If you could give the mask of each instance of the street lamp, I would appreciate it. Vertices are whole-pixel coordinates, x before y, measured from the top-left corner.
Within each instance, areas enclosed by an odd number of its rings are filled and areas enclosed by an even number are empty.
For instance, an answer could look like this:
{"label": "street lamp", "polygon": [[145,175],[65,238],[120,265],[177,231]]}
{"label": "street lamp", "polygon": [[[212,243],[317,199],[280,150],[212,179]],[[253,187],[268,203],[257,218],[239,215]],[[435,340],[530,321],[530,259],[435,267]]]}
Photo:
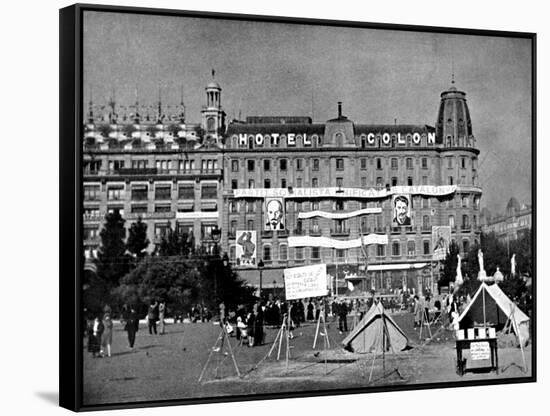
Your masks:
{"label": "street lamp", "polygon": [[260,280],[259,281],[259,296],[261,299],[262,285],[262,276],[264,264],[262,260],[263,259],[260,259],[257,266],[258,266]]}

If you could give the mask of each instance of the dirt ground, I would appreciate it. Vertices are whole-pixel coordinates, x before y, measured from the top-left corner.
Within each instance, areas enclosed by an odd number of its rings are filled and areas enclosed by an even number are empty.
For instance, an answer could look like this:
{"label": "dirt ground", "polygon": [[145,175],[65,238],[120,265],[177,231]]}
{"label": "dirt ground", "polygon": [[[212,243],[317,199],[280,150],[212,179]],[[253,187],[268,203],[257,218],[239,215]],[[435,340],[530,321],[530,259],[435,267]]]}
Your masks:
{"label": "dirt ground", "polygon": [[137,334],[135,349],[130,350],[122,326],[115,323],[111,358],[94,358],[84,349],[84,405],[209,397],[235,396],[350,388],[360,388],[440,382],[475,381],[499,378],[521,378],[531,376],[531,349],[529,345],[525,350],[526,373],[523,369],[523,360],[520,348],[499,348],[499,373],[483,371],[469,372],[460,377],[456,372],[456,354],[453,333],[437,326],[432,328],[432,340],[425,342],[429,335],[425,328],[421,341],[418,329],[413,328],[412,314],[396,314],[392,316],[408,337],[412,348],[406,351],[375,357],[371,354],[353,354],[342,349],[341,342],[347,334],[340,334],[336,323],[329,320],[327,330],[330,347],[325,350],[323,337],[318,338],[316,348],[312,347],[316,329],[315,323],[306,324],[294,330],[294,337],[290,342],[288,366],[285,359],[286,339],[282,344],[280,360],[277,360],[278,344],[268,356],[279,328],[266,328],[265,345],[251,347],[240,345],[233,336],[230,341],[240,375],[238,375],[226,342],[218,353],[213,351],[221,329],[212,323],[178,324],[167,325],[165,335],[149,335],[144,324]]}

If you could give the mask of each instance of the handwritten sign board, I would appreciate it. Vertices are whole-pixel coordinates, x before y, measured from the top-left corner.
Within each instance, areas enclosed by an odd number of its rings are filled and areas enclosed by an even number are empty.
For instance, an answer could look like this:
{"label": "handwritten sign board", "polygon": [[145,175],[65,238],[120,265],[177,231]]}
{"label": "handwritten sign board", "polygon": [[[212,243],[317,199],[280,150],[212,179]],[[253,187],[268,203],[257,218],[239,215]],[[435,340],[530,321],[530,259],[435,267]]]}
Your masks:
{"label": "handwritten sign board", "polygon": [[472,360],[485,360],[491,358],[491,354],[489,342],[472,342],[470,345],[470,352]]}
{"label": "handwritten sign board", "polygon": [[284,271],[285,291],[286,299],[288,300],[301,299],[311,297],[325,296],[328,292],[327,283],[326,264],[315,265],[285,269]]}

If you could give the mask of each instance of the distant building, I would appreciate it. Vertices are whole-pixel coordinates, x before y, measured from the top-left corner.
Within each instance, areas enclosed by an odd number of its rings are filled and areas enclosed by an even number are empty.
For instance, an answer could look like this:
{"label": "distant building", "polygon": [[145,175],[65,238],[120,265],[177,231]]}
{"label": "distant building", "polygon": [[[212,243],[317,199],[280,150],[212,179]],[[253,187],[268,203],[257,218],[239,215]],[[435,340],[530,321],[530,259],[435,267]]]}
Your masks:
{"label": "distant building", "polygon": [[203,245],[210,251],[218,244],[221,219],[219,214],[221,201],[222,163],[220,132],[225,130],[225,113],[221,106],[221,89],[213,80],[206,88],[207,105],[203,107],[201,124],[188,124],[185,120],[185,107],[182,99],[179,105],[163,107],[160,97],[156,106],[145,106],[138,103],[129,107],[118,107],[112,98],[106,111],[90,102],[84,131],[83,152],[83,188],[84,247],[87,253],[93,255],[99,245],[99,233],[106,214],[118,210],[126,221],[127,228],[140,217],[148,225],[149,251],[153,250],[170,228],[185,234],[197,244]]}
{"label": "distant building", "polygon": [[509,201],[506,207],[505,213],[500,215],[492,216],[490,212],[484,208],[482,218],[482,233],[488,233],[494,232],[498,239],[503,241],[516,239],[529,232],[532,227],[532,206],[519,203],[516,198],[512,197]]}

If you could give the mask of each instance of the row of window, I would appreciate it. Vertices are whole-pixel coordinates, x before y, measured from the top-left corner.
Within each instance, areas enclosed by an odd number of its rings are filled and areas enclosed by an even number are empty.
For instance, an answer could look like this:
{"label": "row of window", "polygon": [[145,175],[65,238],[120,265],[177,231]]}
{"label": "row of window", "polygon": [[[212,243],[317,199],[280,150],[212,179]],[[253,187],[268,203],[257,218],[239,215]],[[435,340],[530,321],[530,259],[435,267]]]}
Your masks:
{"label": "row of window", "polygon": [[[156,160],[154,166],[158,172],[177,170],[181,172],[191,171],[195,171],[195,160],[178,160],[176,161],[168,159],[163,160]],[[129,167],[136,170],[141,170],[149,168],[149,160],[132,160],[130,165],[126,166],[124,160],[109,160],[107,166],[109,171],[114,172]],[[219,167],[217,159],[204,159],[200,161],[201,171],[205,173],[218,171]],[[84,161],[84,174],[91,174],[98,173],[101,169],[103,164],[101,160]]]}
{"label": "row of window", "polygon": [[[278,258],[276,248],[269,245],[264,245],[262,253],[263,255],[262,260],[267,262],[275,260],[286,261],[291,259],[289,255],[294,253],[293,260],[303,260],[307,258],[314,260],[321,260],[321,252],[320,247],[311,247],[307,248],[301,247],[290,248],[286,245],[282,243],[279,247]],[[416,249],[416,242],[411,240],[404,243],[397,241],[391,242],[391,256],[402,256],[402,247],[404,256],[413,257],[417,256]],[[344,249],[332,249],[332,259],[345,260],[348,256],[348,250]],[[430,247],[431,244],[429,240],[424,240],[422,243],[422,255],[428,256],[432,254]],[[386,257],[386,245],[376,245],[376,257]],[[467,252],[470,248],[470,241],[465,239],[462,244],[462,251]],[[236,255],[236,246],[232,245],[230,248],[230,259],[234,260]]]}
{"label": "row of window", "polygon": [[[203,223],[201,226],[201,239],[211,239],[218,229],[217,224],[211,223]],[[171,228],[170,224],[165,223],[154,224],[154,234],[155,238],[162,238],[168,235]],[[194,225],[189,223],[182,223],[178,222],[176,225],[176,232],[180,235],[192,236],[194,233]],[[91,240],[99,238],[101,228],[88,226],[83,229],[83,234],[84,240]]]}
{"label": "row of window", "polygon": [[[285,201],[285,208],[287,212],[293,210],[296,212],[318,211],[322,208],[334,211],[344,211],[347,209],[361,209],[381,207],[382,208],[387,208],[391,206],[391,199],[386,199],[380,202],[359,201],[358,205],[355,201],[348,201],[341,199],[325,201],[322,203],[319,201]],[[263,201],[247,200],[240,200],[230,199],[228,206],[229,213],[238,213],[243,211],[247,213],[255,213],[258,209],[262,210]],[[413,196],[411,207],[428,208],[432,207],[432,198],[420,196]],[[457,200],[457,207],[469,208],[471,198],[467,196],[462,196],[459,203]],[[444,203],[447,208],[454,208],[455,199],[447,199]],[[473,204],[474,208],[479,209],[480,201],[480,197],[473,197]]]}
{"label": "row of window", "polygon": [[[149,199],[149,185],[145,184],[135,184],[130,186],[130,199],[137,201],[145,201]],[[126,196],[125,186],[122,184],[107,185],[107,200],[115,201],[118,200],[124,200]],[[154,187],[154,200],[172,200],[172,184],[156,184]],[[84,201],[96,201],[100,200],[101,193],[101,189],[100,185],[84,185]],[[178,199],[195,199],[195,186],[192,184],[179,184],[177,188],[177,195]],[[201,199],[217,199],[218,193],[217,184],[202,184],[200,190],[200,195]]]}
{"label": "row of window", "polygon": [[[295,165],[295,170],[300,171],[304,169],[305,163],[305,159],[301,158],[294,159]],[[256,170],[256,159],[247,159],[246,162],[247,171],[251,172]],[[279,170],[284,171],[288,170],[289,164],[288,159],[283,158],[278,160],[279,166]],[[344,170],[345,166],[345,158],[336,158],[336,170]],[[383,170],[383,158],[377,158],[371,159],[371,163],[376,163],[376,170]],[[234,158],[231,162],[231,172],[239,172],[240,161]],[[272,168],[272,159],[264,159],[262,162],[264,171],[270,171]],[[398,169],[400,158],[390,158],[390,167],[394,170]],[[320,167],[320,159],[314,158],[312,161],[312,171],[319,171]],[[427,157],[420,158],[421,169],[429,169],[429,161]],[[404,159],[406,169],[412,170],[414,159],[410,157]],[[467,157],[459,157],[459,164],[460,168],[465,169],[467,166]],[[360,166],[361,170],[367,170],[367,158],[360,158]],[[446,157],[448,168],[454,168],[454,157]],[[473,159],[472,165],[475,169],[476,159]]]}
{"label": "row of window", "polygon": [[[332,225],[329,231],[333,234],[350,234],[350,229],[347,220],[337,219],[332,221]],[[462,217],[461,230],[469,230],[472,228],[477,229],[477,215],[472,216],[472,224],[470,224],[470,217],[464,214]],[[385,223],[381,215],[374,215],[371,223],[373,228],[378,231],[385,232]],[[310,234],[320,234],[323,228],[320,227],[318,218],[313,218],[310,220]],[[301,235],[305,233],[304,221],[298,218],[294,225],[294,233]],[[431,220],[429,215],[422,215],[422,230],[431,230],[432,225]],[[230,222],[229,237],[235,237],[237,231],[239,227],[239,222],[235,219]],[[370,231],[367,217],[362,217],[360,221],[360,231],[365,232]],[[456,228],[455,217],[453,214],[448,217],[448,224],[452,229]],[[255,220],[249,219],[246,223],[247,230],[255,230]],[[287,223],[287,228],[291,225]]]}
{"label": "row of window", "polygon": [[[385,186],[391,186],[393,187],[402,185],[411,186],[418,185],[415,184],[412,176],[408,176],[405,183],[401,184],[398,177],[391,177],[390,183],[384,184],[384,177],[376,177],[376,181],[374,185],[378,188],[382,188]],[[459,182],[455,181],[455,176],[448,176],[447,184],[450,185],[463,184],[467,184],[466,176],[461,176]],[[295,181],[296,188],[307,187],[308,183],[304,182],[302,178],[296,178]],[[267,189],[272,188],[273,182],[270,178],[263,179],[263,188]],[[335,187],[344,187],[344,177],[335,177]],[[231,190],[239,189],[239,183],[238,179],[231,179]],[[255,179],[248,179],[247,186],[250,190],[256,188],[256,183]],[[290,185],[286,178],[280,178],[280,188],[286,188]],[[366,188],[369,186],[367,177],[361,177],[360,179],[362,188]],[[315,177],[311,179],[311,187],[315,188],[319,187],[319,179]],[[421,181],[421,185],[429,185],[429,180],[428,176],[422,176]],[[472,185],[476,186],[477,180],[475,174],[472,178]]]}

